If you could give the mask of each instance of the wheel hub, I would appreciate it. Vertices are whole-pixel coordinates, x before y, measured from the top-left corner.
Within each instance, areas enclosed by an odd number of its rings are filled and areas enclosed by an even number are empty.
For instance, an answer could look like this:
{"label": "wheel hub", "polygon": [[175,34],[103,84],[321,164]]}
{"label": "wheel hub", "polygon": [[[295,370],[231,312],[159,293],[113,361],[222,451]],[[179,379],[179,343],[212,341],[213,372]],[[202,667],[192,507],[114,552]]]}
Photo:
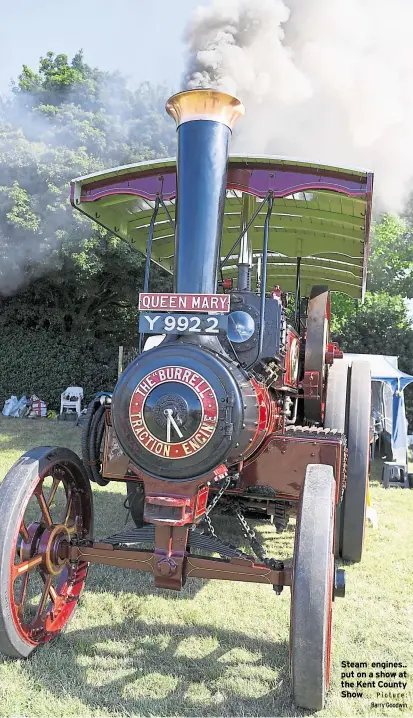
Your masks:
{"label": "wheel hub", "polygon": [[345,598],[345,570],[338,567],[336,562],[335,566],[334,577],[333,596],[333,600],[337,597],[341,598]]}
{"label": "wheel hub", "polygon": [[62,524],[53,526],[46,530],[43,525],[37,522],[28,526],[27,531],[28,539],[20,541],[18,548],[20,555],[22,561],[27,561],[36,555],[40,555],[42,558],[39,568],[53,576],[60,574],[66,563],[62,549],[63,544],[70,543],[70,535],[66,526]]}

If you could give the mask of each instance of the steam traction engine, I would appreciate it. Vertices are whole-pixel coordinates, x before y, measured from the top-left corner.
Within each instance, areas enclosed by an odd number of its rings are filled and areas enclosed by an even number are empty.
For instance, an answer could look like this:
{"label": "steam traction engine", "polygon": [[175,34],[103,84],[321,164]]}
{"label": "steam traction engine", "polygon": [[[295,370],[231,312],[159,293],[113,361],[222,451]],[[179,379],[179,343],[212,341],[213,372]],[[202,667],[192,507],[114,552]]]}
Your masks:
{"label": "steam traction engine", "polygon": [[[278,595],[287,586],[291,592],[290,664],[294,700],[299,707],[321,709],[329,683],[332,609],[333,598],[344,595],[344,570],[337,567],[339,558],[359,562],[363,549],[368,466],[370,383],[368,364],[359,361],[347,366],[337,346],[330,341],[330,288],[360,299],[364,291],[372,188],[372,174],[277,158],[227,155],[232,126],[244,111],[238,99],[213,90],[195,90],[174,95],[166,105],[178,128],[178,159],[129,165],[75,180],[70,194],[73,206],[147,255],[144,292],[140,295],[141,354],[122,373],[113,393],[91,403],[82,442],[83,462],[68,449],[44,447],[27,452],[10,471],[1,485],[0,568],[0,650],[8,656],[27,657],[34,648],[58,635],[74,611],[91,562],[152,572],[157,587],[179,590],[192,577],[271,584]],[[91,481],[103,483],[126,480],[129,504],[136,527],[100,541],[93,538]],[[295,544],[292,565],[268,556],[245,517],[250,509],[271,515],[278,531],[285,529],[290,515],[296,514]],[[211,517],[221,504],[236,516],[252,549],[247,552],[215,535]],[[174,293],[154,294],[149,291],[150,260],[174,274]],[[25,609],[31,581],[39,580],[41,599],[34,613]],[[60,515],[55,509],[59,490],[64,498]]]}

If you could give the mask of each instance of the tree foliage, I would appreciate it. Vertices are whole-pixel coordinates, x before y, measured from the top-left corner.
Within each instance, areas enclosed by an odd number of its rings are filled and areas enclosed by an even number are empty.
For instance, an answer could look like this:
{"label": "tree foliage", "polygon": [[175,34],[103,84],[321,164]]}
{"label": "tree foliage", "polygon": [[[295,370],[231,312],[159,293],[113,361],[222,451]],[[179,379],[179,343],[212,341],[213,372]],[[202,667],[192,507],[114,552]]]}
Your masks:
{"label": "tree foliage", "polygon": [[377,294],[368,292],[364,303],[348,316],[335,336],[344,350],[355,353],[364,353],[393,355],[398,354],[400,358],[399,365],[402,370],[413,374],[413,330],[407,315],[406,305],[401,297],[383,293]]}
{"label": "tree foliage", "polygon": [[[116,165],[168,155],[174,152],[174,130],[165,117],[164,106],[167,90],[145,84],[134,91],[129,90],[119,73],[105,73],[86,64],[80,51],[70,62],[66,55],[49,53],[40,60],[37,73],[25,65],[13,89],[12,97],[0,103],[0,298],[0,324],[4,327],[15,324],[29,330],[45,329],[58,332],[93,335],[98,339],[105,335],[121,337],[126,333],[129,340],[136,334],[137,294],[143,281],[143,256],[72,209],[69,202],[69,181],[75,177]],[[153,268],[153,287],[168,281],[161,271]]]}
{"label": "tree foliage", "polygon": [[[405,301],[413,297],[413,201],[411,200],[403,217],[389,214],[382,216],[375,221],[372,228],[370,254],[368,266],[368,290],[364,304],[360,304],[341,294],[333,295],[332,304],[332,329],[334,338],[346,352],[398,356],[398,365],[401,370],[409,374],[413,374],[413,332],[412,321]],[[413,424],[413,391],[407,387],[405,394],[406,402],[406,412],[409,423]]]}
{"label": "tree foliage", "polygon": [[81,335],[75,336],[55,333],[42,329],[27,331],[15,326],[12,330],[2,330],[2,350],[0,354],[0,407],[11,394],[31,396],[33,393],[42,398],[50,409],[60,409],[60,394],[68,386],[78,385],[84,388],[86,401],[90,401],[97,390],[112,391],[117,377],[117,343],[109,337],[104,343]]}
{"label": "tree foliage", "polygon": [[380,222],[375,223],[372,234],[371,249],[368,276],[368,286],[371,292],[382,292],[407,298],[413,298],[413,236],[411,227],[406,219],[393,215],[385,215]]}
{"label": "tree foliage", "polygon": [[[398,365],[401,370],[413,376],[413,329],[403,297],[395,296],[385,293],[372,293],[368,292],[364,303],[342,317],[340,327],[336,326],[336,330],[333,337],[344,351],[352,353],[398,356]],[[413,423],[413,392],[407,388],[406,393],[406,413],[409,423]]]}

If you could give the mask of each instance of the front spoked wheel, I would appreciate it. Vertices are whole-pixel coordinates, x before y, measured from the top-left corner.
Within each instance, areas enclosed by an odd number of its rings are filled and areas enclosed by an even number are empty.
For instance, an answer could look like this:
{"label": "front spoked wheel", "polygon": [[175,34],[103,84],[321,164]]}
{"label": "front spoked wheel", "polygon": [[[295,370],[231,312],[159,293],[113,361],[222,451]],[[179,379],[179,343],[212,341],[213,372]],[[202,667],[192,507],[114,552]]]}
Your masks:
{"label": "front spoked wheel", "polygon": [[88,564],[84,562],[69,563],[66,550],[71,540],[84,538],[92,532],[92,492],[81,461],[73,451],[61,448],[42,447],[30,451],[23,455],[10,470],[0,486],[1,521],[0,526],[0,652],[12,658],[25,658],[37,647],[59,635],[73,614],[86,578]]}

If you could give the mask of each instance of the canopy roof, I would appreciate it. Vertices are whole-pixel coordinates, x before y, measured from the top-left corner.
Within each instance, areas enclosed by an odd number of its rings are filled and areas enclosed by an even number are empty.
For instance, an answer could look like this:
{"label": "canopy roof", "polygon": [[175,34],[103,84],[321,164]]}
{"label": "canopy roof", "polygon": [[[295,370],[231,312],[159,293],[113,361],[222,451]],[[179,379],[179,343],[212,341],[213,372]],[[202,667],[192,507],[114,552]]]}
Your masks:
{"label": "canopy roof", "polygon": [[[301,293],[308,296],[313,284],[328,284],[330,290],[343,292],[354,298],[362,298],[365,291],[373,180],[372,173],[276,157],[234,155],[229,157],[227,189],[221,257],[225,257],[231,249],[246,221],[244,195],[252,195],[253,199],[248,205],[250,218],[270,190],[275,198],[270,225],[267,286],[280,285],[284,291],[295,291],[296,257],[301,257]],[[149,224],[157,195],[161,195],[173,220],[175,216],[176,178],[176,159],[166,159],[117,167],[73,180],[71,184],[71,201],[73,206],[145,254]],[[153,235],[152,259],[169,272],[173,273],[174,245],[174,232],[164,208],[160,207]],[[264,205],[248,232],[256,267],[262,253],[263,231],[266,209]],[[225,275],[234,276],[237,257],[234,253],[223,270]]]}

